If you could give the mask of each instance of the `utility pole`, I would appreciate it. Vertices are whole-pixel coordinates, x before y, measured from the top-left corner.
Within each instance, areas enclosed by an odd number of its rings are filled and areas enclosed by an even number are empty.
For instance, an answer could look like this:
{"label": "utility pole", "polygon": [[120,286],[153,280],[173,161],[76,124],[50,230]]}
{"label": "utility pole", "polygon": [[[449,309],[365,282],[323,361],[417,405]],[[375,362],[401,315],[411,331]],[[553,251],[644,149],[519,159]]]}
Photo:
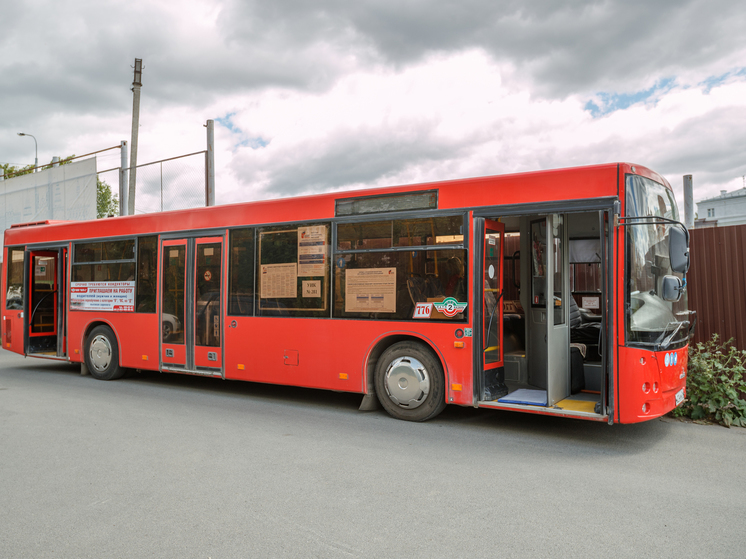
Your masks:
{"label": "utility pole", "polygon": [[133,99],[132,132],[130,150],[129,183],[129,193],[127,201],[127,215],[134,215],[135,211],[135,197],[136,175],[138,139],[139,123],[140,97],[142,66],[142,59],[135,58],[134,79],[132,86]]}
{"label": "utility pole", "polygon": [[206,168],[206,206],[215,206],[215,177],[214,154],[214,120],[207,120],[206,126],[207,132]]}
{"label": "utility pole", "polygon": [[693,229],[695,225],[694,222],[694,212],[693,189],[693,180],[692,175],[683,175],[684,206],[685,226],[689,229]]}

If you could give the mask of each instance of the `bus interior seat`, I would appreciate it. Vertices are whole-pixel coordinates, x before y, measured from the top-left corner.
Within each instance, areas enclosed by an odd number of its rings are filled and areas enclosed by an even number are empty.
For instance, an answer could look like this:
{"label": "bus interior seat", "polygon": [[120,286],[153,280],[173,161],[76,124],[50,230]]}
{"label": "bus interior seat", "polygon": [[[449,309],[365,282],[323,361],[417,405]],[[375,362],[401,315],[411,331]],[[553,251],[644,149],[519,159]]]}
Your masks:
{"label": "bus interior seat", "polygon": [[570,342],[584,344],[587,348],[587,352],[584,358],[585,361],[600,361],[599,346],[599,342],[601,330],[601,317],[593,316],[589,314],[586,310],[579,307],[573,296],[570,296]]}
{"label": "bus interior seat", "polygon": [[407,288],[413,304],[420,302],[427,302],[429,298],[433,298],[444,297],[436,276],[429,275],[425,277],[414,273],[407,278]]}
{"label": "bus interior seat", "polygon": [[417,275],[409,276],[406,281],[408,291],[413,304],[420,302],[425,302],[427,298],[426,292],[427,288],[427,283],[424,277]]}
{"label": "bus interior seat", "polygon": [[525,320],[524,315],[516,314],[503,314],[503,325],[504,329],[503,334],[504,353],[507,354],[514,352],[525,352]]}

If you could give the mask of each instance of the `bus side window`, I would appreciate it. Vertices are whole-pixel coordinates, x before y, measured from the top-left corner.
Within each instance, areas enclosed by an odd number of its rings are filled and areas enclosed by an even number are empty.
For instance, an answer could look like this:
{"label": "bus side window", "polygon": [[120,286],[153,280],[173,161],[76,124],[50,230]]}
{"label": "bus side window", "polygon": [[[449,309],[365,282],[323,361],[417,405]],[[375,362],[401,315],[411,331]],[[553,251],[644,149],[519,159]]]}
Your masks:
{"label": "bus side window", "polygon": [[136,312],[153,313],[156,311],[157,273],[157,236],[139,237],[138,242],[137,271],[136,286]]}
{"label": "bus side window", "polygon": [[[407,320],[415,318],[414,311],[418,304],[439,303],[450,297],[461,303],[467,301],[466,252],[464,245],[464,215],[347,223],[338,224],[336,253],[333,259],[335,278],[334,317]],[[433,319],[446,319],[442,313],[428,315]],[[465,315],[459,312],[456,320],[463,320]]]}
{"label": "bus side window", "polygon": [[290,316],[323,317],[329,316],[329,244],[331,237],[331,227],[329,223],[315,223],[264,227],[259,230],[257,240],[258,251],[257,258],[257,314],[265,316]]}
{"label": "bus side window", "polygon": [[236,316],[253,316],[254,280],[254,230],[250,228],[230,230],[229,271],[229,285],[228,314]]}
{"label": "bus side window", "polygon": [[7,272],[6,309],[13,310],[23,310],[23,275],[24,253],[23,249],[8,249],[9,254]]}
{"label": "bus side window", "polygon": [[258,230],[257,244],[258,248],[257,261],[257,314],[265,316],[323,317],[329,315],[328,304],[329,282],[329,250],[331,227],[329,223],[312,223],[264,227]]}
{"label": "bus side window", "polygon": [[[136,273],[135,238],[113,241],[74,243],[71,279],[71,284],[86,284],[90,282],[121,282],[134,283]],[[127,302],[116,302],[112,299],[93,302],[85,297],[79,298],[71,297],[71,309],[78,310],[108,310],[130,312],[135,311],[134,296],[130,302],[129,297],[135,295],[128,290]],[[86,285],[71,285],[72,288],[87,287]]]}

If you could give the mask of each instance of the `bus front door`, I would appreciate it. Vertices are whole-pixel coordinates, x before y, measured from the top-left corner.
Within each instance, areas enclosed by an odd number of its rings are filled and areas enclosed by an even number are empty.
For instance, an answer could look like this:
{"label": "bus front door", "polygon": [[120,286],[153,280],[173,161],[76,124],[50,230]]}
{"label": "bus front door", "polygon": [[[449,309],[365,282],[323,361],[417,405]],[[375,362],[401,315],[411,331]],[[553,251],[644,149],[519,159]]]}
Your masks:
{"label": "bus front door", "polygon": [[214,376],[222,376],[222,309],[223,305],[222,284],[222,236],[163,241],[161,253],[162,267],[161,296],[161,361],[163,370],[181,371]]}
{"label": "bus front door", "polygon": [[503,260],[505,224],[485,219],[484,224],[483,250],[482,307],[482,350],[483,388],[480,400],[494,400],[507,394],[507,388],[504,381],[504,358],[502,338],[503,334]]}
{"label": "bus front door", "polygon": [[552,214],[529,222],[531,263],[531,283],[529,325],[529,382],[532,387],[546,391],[546,405],[551,406],[570,395],[569,354],[569,288],[567,284],[569,265],[567,246],[567,232],[562,214]]}

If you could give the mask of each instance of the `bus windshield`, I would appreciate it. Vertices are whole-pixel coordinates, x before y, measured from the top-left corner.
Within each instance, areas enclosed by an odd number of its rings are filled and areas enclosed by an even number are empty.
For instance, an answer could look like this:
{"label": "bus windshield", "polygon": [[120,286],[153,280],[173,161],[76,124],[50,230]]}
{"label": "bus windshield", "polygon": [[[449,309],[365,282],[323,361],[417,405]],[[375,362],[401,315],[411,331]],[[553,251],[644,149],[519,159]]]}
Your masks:
{"label": "bus windshield", "polygon": [[[675,225],[663,223],[636,223],[626,228],[627,249],[626,272],[626,337],[628,345],[638,345],[656,350],[682,347],[687,341],[689,329],[688,324],[689,315],[686,290],[682,294],[678,302],[665,301],[662,296],[663,278],[668,275],[674,275],[683,279],[683,275],[672,270],[669,257],[669,229]],[[671,190],[652,180],[636,175],[626,175],[626,204],[628,217],[660,217],[678,221],[679,217],[675,199]]]}

